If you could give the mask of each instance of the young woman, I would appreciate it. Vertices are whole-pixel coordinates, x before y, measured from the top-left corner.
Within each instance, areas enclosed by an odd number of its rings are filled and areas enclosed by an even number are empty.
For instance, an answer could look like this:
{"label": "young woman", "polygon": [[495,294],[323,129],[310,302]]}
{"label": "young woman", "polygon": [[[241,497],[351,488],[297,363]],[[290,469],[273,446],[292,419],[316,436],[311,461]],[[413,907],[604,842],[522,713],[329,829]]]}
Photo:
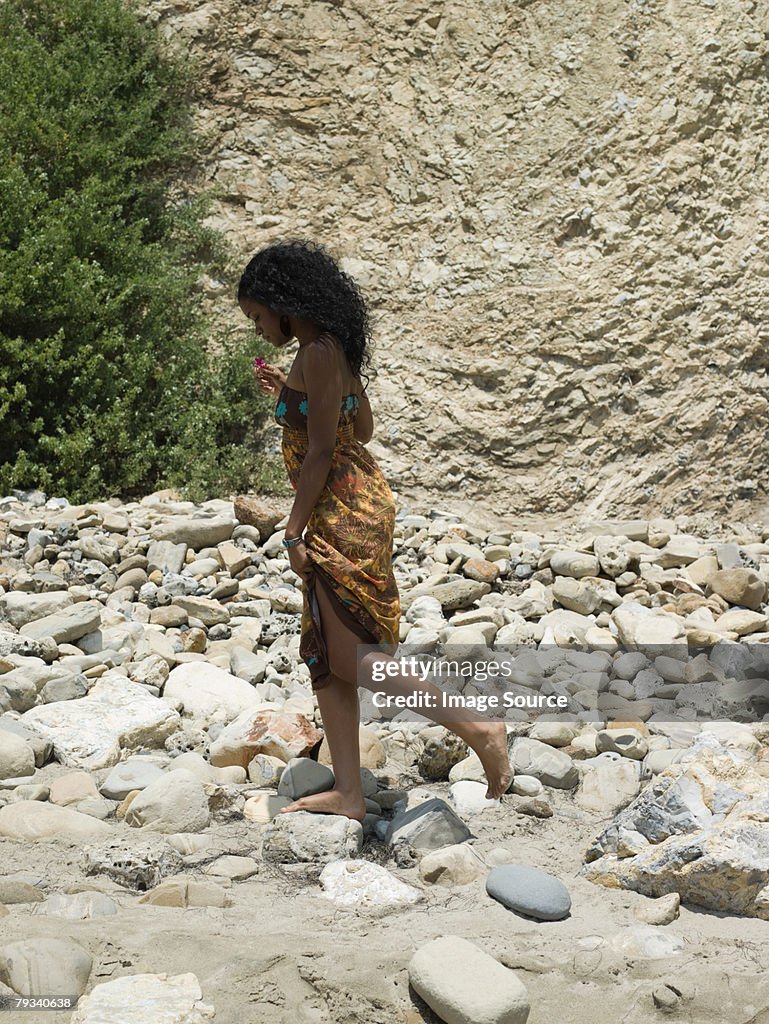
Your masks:
{"label": "young woman", "polygon": [[[455,731],[479,756],[488,780],[487,797],[499,798],[511,783],[505,726],[465,710],[441,708],[439,689],[398,672],[381,683],[370,682],[374,662],[390,661],[399,639],[400,601],[391,563],[396,505],[379,465],[365,447],[373,433],[373,417],[360,374],[369,357],[367,341],[370,332],[367,308],[356,284],[320,244],[293,238],[261,250],[246,264],[236,293],[242,313],[254,321],[257,333],[280,350],[298,342],[298,348],[287,376],[269,363],[254,369],[263,391],[278,397],[274,418],[283,427],[282,452],[289,480],[296,493],[283,538],[291,567],[304,582],[300,654],[310,673],[332,759],[335,781],[333,790],[297,799],[282,811],[304,810],[344,815],[361,821],[365,813],[360,774],[358,685],[396,697],[420,693],[439,705],[434,708],[420,707],[420,713]],[[358,663],[357,648],[360,644],[381,645]]]}

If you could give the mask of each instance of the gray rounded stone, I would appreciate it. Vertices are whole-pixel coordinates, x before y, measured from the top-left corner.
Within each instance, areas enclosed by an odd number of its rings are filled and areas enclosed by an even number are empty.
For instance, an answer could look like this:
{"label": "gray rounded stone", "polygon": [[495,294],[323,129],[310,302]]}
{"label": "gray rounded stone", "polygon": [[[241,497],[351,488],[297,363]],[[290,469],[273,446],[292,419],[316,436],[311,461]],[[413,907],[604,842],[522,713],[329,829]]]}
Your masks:
{"label": "gray rounded stone", "polygon": [[540,920],[561,920],[569,915],[571,904],[571,898],[565,885],[558,879],[538,869],[522,865],[504,864],[491,869],[486,881],[486,890],[489,895],[517,913]]}

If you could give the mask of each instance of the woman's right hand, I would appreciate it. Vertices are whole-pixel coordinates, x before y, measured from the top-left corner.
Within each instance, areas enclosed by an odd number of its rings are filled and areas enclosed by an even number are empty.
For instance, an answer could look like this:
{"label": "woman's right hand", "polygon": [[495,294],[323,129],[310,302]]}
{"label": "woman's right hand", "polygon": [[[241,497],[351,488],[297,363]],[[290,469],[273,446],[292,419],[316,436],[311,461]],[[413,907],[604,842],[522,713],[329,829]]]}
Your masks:
{"label": "woman's right hand", "polygon": [[265,393],[272,395],[277,395],[286,381],[286,376],[279,368],[271,364],[266,363],[262,365],[254,367],[254,373],[257,381]]}

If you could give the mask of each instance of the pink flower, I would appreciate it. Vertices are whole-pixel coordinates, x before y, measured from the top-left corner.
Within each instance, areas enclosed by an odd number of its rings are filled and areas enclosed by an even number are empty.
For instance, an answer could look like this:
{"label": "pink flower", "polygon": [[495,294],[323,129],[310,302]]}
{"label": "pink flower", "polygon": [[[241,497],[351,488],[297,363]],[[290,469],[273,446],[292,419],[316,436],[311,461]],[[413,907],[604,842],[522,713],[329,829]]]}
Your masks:
{"label": "pink flower", "polygon": [[266,360],[261,357],[256,357],[254,360],[254,368],[258,368],[266,365]]}

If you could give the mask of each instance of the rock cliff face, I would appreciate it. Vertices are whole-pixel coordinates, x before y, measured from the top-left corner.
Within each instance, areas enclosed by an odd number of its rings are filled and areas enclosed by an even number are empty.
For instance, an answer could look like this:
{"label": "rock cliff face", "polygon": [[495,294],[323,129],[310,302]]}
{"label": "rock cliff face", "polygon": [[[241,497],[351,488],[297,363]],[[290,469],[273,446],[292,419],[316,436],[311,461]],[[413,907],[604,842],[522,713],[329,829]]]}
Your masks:
{"label": "rock cliff face", "polygon": [[[210,221],[227,232],[241,257],[232,278],[257,248],[285,235],[304,235],[322,240],[365,288],[376,323],[371,394],[377,429],[370,445],[402,502],[450,499],[454,508],[486,498],[492,514],[662,515],[683,512],[762,518],[766,511],[768,349],[769,39],[766,4],[743,0],[502,2],[349,2],[144,0],[141,7],[174,43],[202,56],[207,80],[198,120],[212,135],[203,181],[220,183],[223,194]],[[207,282],[212,308],[225,322],[240,323],[231,283]]]}

